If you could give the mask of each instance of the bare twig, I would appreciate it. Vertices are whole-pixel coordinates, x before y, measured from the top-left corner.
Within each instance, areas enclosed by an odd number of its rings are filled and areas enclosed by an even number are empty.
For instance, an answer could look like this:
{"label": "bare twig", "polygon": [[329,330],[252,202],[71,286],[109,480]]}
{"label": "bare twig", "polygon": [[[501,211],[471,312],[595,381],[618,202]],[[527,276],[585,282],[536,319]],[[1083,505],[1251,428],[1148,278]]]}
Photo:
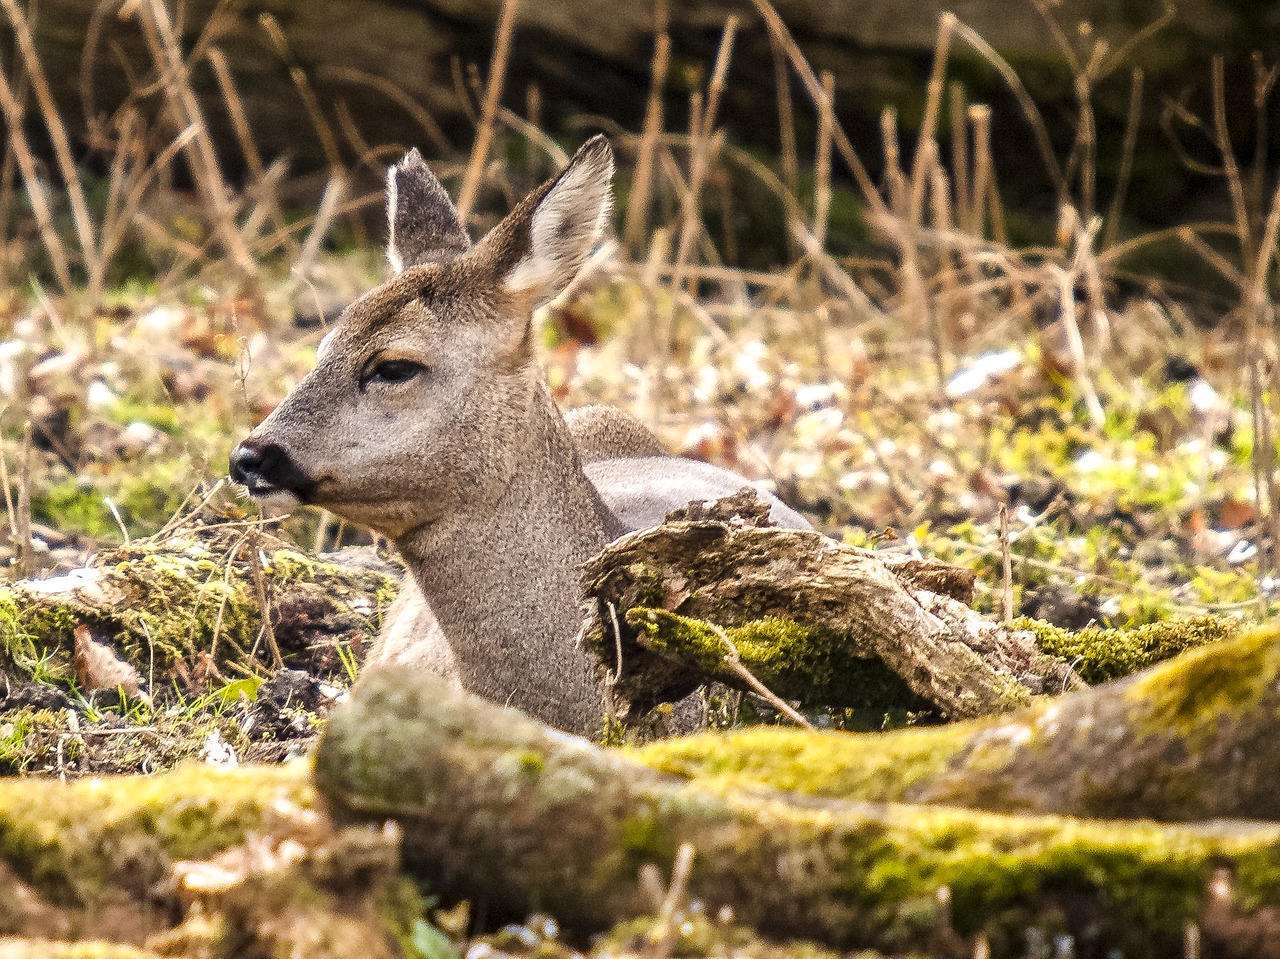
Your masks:
{"label": "bare twig", "polygon": [[[260,542],[259,527],[251,527],[248,545],[249,553],[249,564],[260,606],[262,625],[262,634],[267,640],[268,646],[273,658],[273,664],[276,669],[284,669],[284,662],[275,635],[264,575],[259,554]],[[256,646],[250,655],[256,654]]]}
{"label": "bare twig", "polygon": [[493,137],[495,116],[501,94],[519,7],[521,0],[503,0],[500,19],[475,141],[459,194],[457,206],[460,221],[466,225],[472,211]]}
{"label": "bare twig", "polygon": [[1009,528],[1008,509],[1007,505],[1002,503],[999,509],[1000,531],[1000,540],[1002,560],[1002,573],[1003,601],[1002,605],[1003,621],[1007,624],[1011,623],[1015,617],[1014,612],[1011,547]]}
{"label": "bare twig", "polygon": [[738,649],[723,629],[714,623],[709,622],[705,624],[719,637],[729,650],[723,661],[733,673],[743,680],[751,689],[768,702],[771,706],[803,728],[812,729],[812,724],[800,713],[770,690],[741,663]]}
{"label": "bare twig", "polygon": [[164,89],[174,114],[179,117],[181,126],[194,128],[194,136],[183,145],[191,160],[197,186],[204,199],[220,242],[243,280],[254,280],[257,274],[257,267],[235,222],[235,215],[211,137],[205,124],[199,103],[191,86],[188,71],[169,11],[163,0],[143,0],[137,8],[152,55],[161,71]]}
{"label": "bare twig", "polygon": [[30,481],[33,428],[31,423],[27,422],[24,427],[18,474],[18,487],[15,534],[18,548],[18,558],[17,567],[20,578],[28,578],[35,574],[35,554],[31,528],[31,506]]}

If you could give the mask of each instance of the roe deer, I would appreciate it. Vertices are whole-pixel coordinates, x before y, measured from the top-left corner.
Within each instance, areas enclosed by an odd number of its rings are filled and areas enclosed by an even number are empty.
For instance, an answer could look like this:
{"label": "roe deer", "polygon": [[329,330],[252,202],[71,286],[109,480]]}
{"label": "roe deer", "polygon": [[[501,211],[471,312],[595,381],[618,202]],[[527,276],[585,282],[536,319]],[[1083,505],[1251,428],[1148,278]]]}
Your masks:
{"label": "roe deer", "polygon": [[[351,304],[319,348],[316,367],[231,454],[231,476],[261,502],[285,506],[313,503],[389,537],[402,554],[416,589],[406,589],[369,664],[426,669],[490,700],[513,705],[558,728],[589,735],[600,731],[604,693],[598,663],[575,641],[581,618],[578,565],[622,532],[660,523],[666,512],[690,501],[734,493],[748,482],[740,476],[699,462],[667,456],[653,434],[623,412],[595,406],[562,418],[536,359],[533,313],[569,285],[603,233],[611,201],[612,152],[604,137],[586,142],[560,174],[530,194],[474,248],[445,190],[414,149],[388,173],[389,257],[395,276]],[[807,527],[800,516],[770,497],[776,522]]]}

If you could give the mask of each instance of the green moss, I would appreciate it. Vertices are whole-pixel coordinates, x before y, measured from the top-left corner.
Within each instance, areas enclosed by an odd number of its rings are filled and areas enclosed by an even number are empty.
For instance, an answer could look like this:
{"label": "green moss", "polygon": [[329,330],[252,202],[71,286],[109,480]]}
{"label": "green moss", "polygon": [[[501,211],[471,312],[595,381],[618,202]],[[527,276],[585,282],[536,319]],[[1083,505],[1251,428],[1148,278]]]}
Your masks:
{"label": "green moss", "polygon": [[304,765],[293,764],[284,767],[226,770],[196,764],[157,776],[122,779],[83,780],[68,784],[47,780],[0,780],[0,855],[23,879],[56,903],[88,905],[117,883],[133,890],[162,877],[173,860],[206,858],[243,840],[250,831],[261,830],[273,807],[282,802],[309,808],[313,799]]}
{"label": "green moss", "polygon": [[764,787],[808,795],[870,801],[902,801],[917,782],[932,780],[944,770],[950,760],[972,740],[972,723],[940,728],[914,729],[872,735],[762,727],[726,733],[710,733],[655,742],[629,751],[636,759],[660,771],[728,788],[748,789]]}
{"label": "green moss", "polygon": [[[1203,828],[1138,821],[1107,822],[1038,815],[1003,815],[932,805],[802,800],[791,794],[743,790],[741,779],[655,777],[626,757],[565,742],[528,722],[429,683],[405,689],[402,677],[382,676],[335,719],[317,758],[317,781],[340,813],[378,821],[394,809],[411,824],[415,857],[464,856],[479,866],[457,876],[463,895],[485,887],[497,870],[513,903],[535,899],[569,925],[580,921],[587,929],[634,910],[636,863],[629,850],[667,849],[653,856],[661,864],[685,841],[697,847],[691,888],[708,901],[733,901],[742,919],[778,935],[809,934],[841,947],[861,942],[898,953],[921,947],[931,933],[932,901],[942,886],[951,891],[953,923],[963,935],[986,934],[1010,956],[1029,925],[1060,923],[1069,909],[1072,931],[1095,929],[1101,954],[1114,947],[1129,956],[1161,957],[1179,946],[1185,923],[1199,916],[1214,869],[1239,862],[1250,865],[1249,893],[1261,905],[1280,904],[1280,886],[1260,884],[1280,858],[1280,826],[1216,824]],[[514,747],[544,751],[548,768],[568,766],[592,785],[563,805],[543,792],[541,781],[514,795],[494,786],[493,757]],[[817,739],[844,745],[845,765],[851,768],[884,738],[904,746],[900,761],[925,773],[943,758],[929,750],[905,751],[908,735],[852,736],[778,730],[701,738],[740,744],[739,767],[754,751],[774,751],[776,743]],[[790,784],[815,789],[806,772],[823,777],[826,755],[798,752],[789,758]],[[504,827],[541,830],[514,849]],[[366,752],[376,752],[381,781],[365,781]],[[680,748],[678,744],[654,744],[634,754],[641,756]],[[419,743],[412,750],[388,748],[397,743]],[[490,826],[475,829],[477,814]]]}
{"label": "green moss", "polygon": [[1070,664],[1087,683],[1094,684],[1120,678],[1171,658],[1183,652],[1236,636],[1242,628],[1238,620],[1207,616],[1197,618],[1150,623],[1131,629],[1092,627],[1073,632],[1041,621],[1024,618],[1014,623],[1014,628],[1032,630],[1041,650]]}
{"label": "green moss", "polygon": [[[156,676],[166,686],[170,668],[195,661],[201,654],[213,652],[216,666],[229,675],[260,673],[262,648],[256,658],[251,652],[260,645],[261,615],[258,588],[248,563],[241,529],[212,526],[199,535],[177,534],[158,543],[147,539],[119,547],[101,558],[106,586],[103,597],[86,606],[73,593],[37,596],[17,585],[0,587],[0,664],[9,668],[15,677],[70,685],[72,678],[73,631],[77,625],[88,624],[97,640],[109,643],[144,676]],[[392,579],[381,574],[318,562],[271,539],[263,553],[263,578],[270,598],[298,584],[323,583],[325,595],[312,597],[320,604],[373,594],[378,601],[389,601],[398,587]],[[364,623],[371,639],[379,625],[376,616]],[[306,650],[285,650],[285,655],[305,655]]]}
{"label": "green moss", "polygon": [[1211,646],[1192,651],[1172,662],[1136,677],[1127,695],[1137,706],[1145,707],[1146,721],[1153,731],[1176,730],[1192,745],[1213,735],[1221,722],[1255,707],[1280,672],[1280,627],[1270,626],[1253,630],[1232,642],[1229,656]]}
{"label": "green moss", "polygon": [[[800,624],[777,616],[766,616],[723,630],[738,651],[741,664],[773,691],[810,709],[842,708],[887,711],[899,708],[919,708],[924,704],[880,659],[850,656],[848,639],[828,629]],[[645,636],[646,645],[659,653],[691,660],[704,674],[733,683],[739,681],[723,662],[730,651],[723,639],[707,622],[659,609],[637,606],[627,611],[626,622]]]}

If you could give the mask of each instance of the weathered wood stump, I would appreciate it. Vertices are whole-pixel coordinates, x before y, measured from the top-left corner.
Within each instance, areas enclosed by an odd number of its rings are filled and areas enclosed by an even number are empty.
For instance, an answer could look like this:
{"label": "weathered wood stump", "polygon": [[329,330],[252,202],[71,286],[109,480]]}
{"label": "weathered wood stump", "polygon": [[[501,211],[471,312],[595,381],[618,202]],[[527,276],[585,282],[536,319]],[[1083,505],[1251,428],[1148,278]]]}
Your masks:
{"label": "weathered wood stump", "polygon": [[1067,664],[1039,652],[1032,632],[1010,629],[971,610],[973,574],[955,567],[849,547],[815,532],[766,526],[767,509],[748,490],[733,497],[672,514],[662,526],[625,535],[584,564],[582,582],[591,602],[583,637],[612,671],[616,713],[626,718],[637,716],[657,702],[675,700],[711,680],[744,689],[742,677],[725,661],[736,653],[743,666],[777,695],[809,709],[830,708],[930,709],[953,720],[1001,712],[1027,705],[1033,695],[1077,688],[1081,684]]}

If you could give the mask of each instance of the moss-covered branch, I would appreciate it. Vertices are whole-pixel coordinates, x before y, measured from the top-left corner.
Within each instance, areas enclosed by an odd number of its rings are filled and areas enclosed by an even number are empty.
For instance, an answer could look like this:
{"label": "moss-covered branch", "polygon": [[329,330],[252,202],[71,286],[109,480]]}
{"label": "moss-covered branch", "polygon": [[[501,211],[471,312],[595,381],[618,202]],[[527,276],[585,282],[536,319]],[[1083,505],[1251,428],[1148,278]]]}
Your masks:
{"label": "moss-covered branch", "polygon": [[972,588],[972,576],[941,563],[889,562],[873,553],[845,546],[811,531],[759,527],[733,519],[701,517],[669,520],[660,527],[623,536],[584,566],[584,589],[595,601],[583,634],[607,666],[622,672],[613,690],[623,715],[636,716],[655,702],[675,699],[709,679],[740,686],[741,682],[724,664],[725,642],[706,622],[722,627],[739,650],[743,665],[779,695],[810,708],[932,708],[954,719],[1004,712],[1028,704],[1033,694],[1073,688],[1079,683],[1064,662],[1041,654],[1030,631],[1010,630],[979,615],[954,596]]}
{"label": "moss-covered branch", "polygon": [[136,910],[144,933],[148,923],[166,922],[155,906],[171,892],[170,866],[175,860],[203,858],[242,842],[251,831],[261,831],[282,806],[310,807],[312,794],[303,768],[296,765],[235,770],[196,766],[153,777],[123,777],[63,783],[52,780],[0,780],[0,866],[54,905],[96,914],[107,908]]}
{"label": "moss-covered branch", "polygon": [[1017,716],[875,735],[825,733],[801,735],[782,729],[758,729],[660,742],[639,750],[637,757],[658,768],[685,776],[716,780],[721,789],[758,783],[817,796],[856,800],[941,802],[984,809],[1107,817],[1147,817],[1172,821],[1230,817],[1280,820],[1280,628],[1268,627],[1204,647],[1129,678],[1045,702]]}
{"label": "moss-covered branch", "polygon": [[[166,533],[101,554],[93,566],[54,578],[0,586],[0,670],[13,681],[31,680],[68,684],[77,679],[73,635],[78,625],[159,688],[176,684],[184,693],[203,694],[221,677],[235,679],[273,665],[273,641],[287,666],[308,668],[313,674],[343,675],[340,645],[358,649],[373,634],[381,608],[395,595],[396,580],[382,572],[308,558],[253,524],[192,520]],[[270,610],[270,631],[263,628],[262,599]]]}
{"label": "moss-covered branch", "polygon": [[[955,926],[964,936],[985,930],[999,956],[1020,947],[1025,926],[1053,915],[1084,941],[1122,948],[1127,956],[1168,956],[1181,940],[1184,924],[1202,915],[1213,870],[1223,865],[1234,871],[1233,909],[1245,914],[1280,902],[1280,826],[1224,826],[1202,829],[1138,823],[1099,823],[1043,817],[1013,817],[945,808],[824,801],[681,780],[431,681],[385,673],[367,676],[354,702],[334,717],[319,750],[315,777],[331,809],[343,819],[398,818],[406,834],[406,857],[440,890],[484,899],[491,910],[517,915],[536,907],[579,930],[598,930],[636,913],[642,900],[637,876],[646,862],[668,868],[680,843],[692,843],[698,849],[689,889],[713,911],[727,903],[741,920],[772,935],[812,937],[838,947],[869,946],[900,950],[927,944],[937,916],[938,889],[948,888]],[[845,737],[853,752],[866,741]]]}

